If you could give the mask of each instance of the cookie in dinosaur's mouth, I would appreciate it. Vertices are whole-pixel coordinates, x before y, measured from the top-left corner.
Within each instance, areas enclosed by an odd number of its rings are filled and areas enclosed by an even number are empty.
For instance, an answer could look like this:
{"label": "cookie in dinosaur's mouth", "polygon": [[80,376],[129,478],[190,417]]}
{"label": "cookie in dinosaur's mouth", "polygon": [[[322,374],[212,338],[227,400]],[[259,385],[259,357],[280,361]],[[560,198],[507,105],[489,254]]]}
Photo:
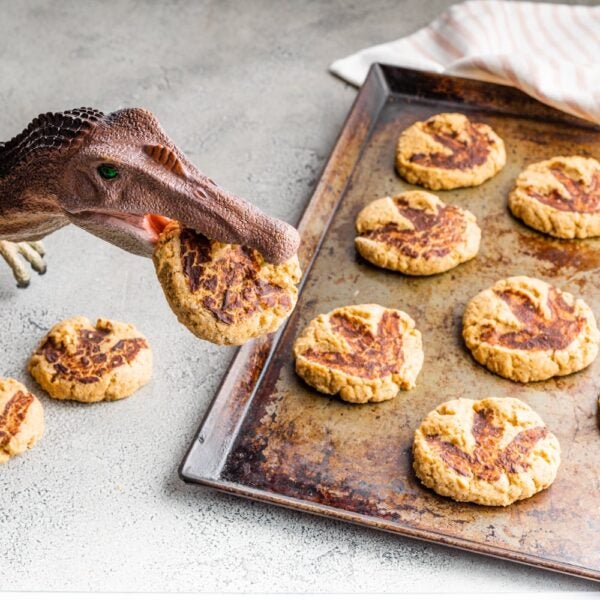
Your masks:
{"label": "cookie in dinosaur's mouth", "polygon": [[[197,336],[214,343],[228,345],[240,345],[252,338],[273,332],[278,329],[294,308],[298,293],[297,287],[301,276],[297,255],[278,265],[270,264],[259,251],[243,246],[210,240],[202,234],[173,221],[162,231],[153,258],[157,275],[169,304],[181,323]],[[162,225],[162,220],[150,219],[151,223]]]}
{"label": "cookie in dinosaur's mouth", "polygon": [[144,256],[151,256],[160,235],[166,226],[172,220],[160,215],[153,214],[139,215],[125,212],[113,211],[99,211],[85,210],[87,211],[69,212],[68,215],[71,222],[98,237],[123,248],[132,253]]}

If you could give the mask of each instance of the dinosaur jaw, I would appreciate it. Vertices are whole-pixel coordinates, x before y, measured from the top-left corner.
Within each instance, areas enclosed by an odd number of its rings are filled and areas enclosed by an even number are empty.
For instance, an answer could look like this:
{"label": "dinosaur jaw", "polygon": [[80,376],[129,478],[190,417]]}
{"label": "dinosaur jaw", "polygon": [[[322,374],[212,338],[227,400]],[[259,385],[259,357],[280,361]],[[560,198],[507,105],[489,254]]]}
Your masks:
{"label": "dinosaur jaw", "polygon": [[171,220],[160,215],[151,214],[143,215],[113,211],[95,211],[87,210],[67,213],[70,221],[75,225],[100,238],[129,252],[142,256],[148,257],[152,255],[156,243],[162,231]]}

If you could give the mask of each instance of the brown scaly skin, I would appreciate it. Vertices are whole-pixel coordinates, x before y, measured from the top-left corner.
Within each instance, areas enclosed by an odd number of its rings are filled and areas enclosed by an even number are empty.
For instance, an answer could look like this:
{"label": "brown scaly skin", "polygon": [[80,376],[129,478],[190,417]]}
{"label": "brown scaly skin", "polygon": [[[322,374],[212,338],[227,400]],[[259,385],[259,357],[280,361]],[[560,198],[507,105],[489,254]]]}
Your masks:
{"label": "brown scaly skin", "polygon": [[[109,242],[135,254],[150,256],[158,236],[168,219],[175,219],[211,238],[228,243],[237,243],[259,250],[269,262],[282,263],[297,251],[300,236],[292,226],[268,216],[247,202],[223,190],[196,168],[167,136],[151,112],[141,109],[124,109],[108,114],[88,107],[57,113],[48,113],[35,118],[23,132],[8,142],[0,144],[0,233],[1,255],[21,253],[26,257],[31,244],[15,246],[15,242],[34,242],[67,224],[72,223]],[[103,178],[98,169],[102,164],[116,167],[119,175],[110,179]]]}

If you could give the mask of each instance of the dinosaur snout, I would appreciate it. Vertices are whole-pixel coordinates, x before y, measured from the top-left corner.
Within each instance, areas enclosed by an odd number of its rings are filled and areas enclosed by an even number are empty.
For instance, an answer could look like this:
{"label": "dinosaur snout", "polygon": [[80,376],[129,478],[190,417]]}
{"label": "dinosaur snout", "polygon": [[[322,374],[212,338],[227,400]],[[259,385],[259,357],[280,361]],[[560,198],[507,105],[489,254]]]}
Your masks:
{"label": "dinosaur snout", "polygon": [[271,239],[261,252],[269,262],[279,264],[287,260],[293,256],[298,252],[300,241],[300,237],[298,231],[294,227],[287,223],[282,221],[277,221],[275,228],[278,236]]}
{"label": "dinosaur snout", "polygon": [[161,231],[169,219],[177,220],[187,227],[197,230],[208,238],[251,247],[261,252],[267,261],[278,264],[284,262],[297,252],[300,240],[297,229],[285,222],[270,216],[245,200],[225,190],[208,178],[186,165],[187,169],[186,177],[187,183],[184,189],[173,187],[170,197],[161,194],[154,212],[162,217],[151,216],[146,223],[156,231]]}
{"label": "dinosaur snout", "polygon": [[248,202],[224,190],[209,180],[208,184],[204,182],[200,189],[198,221],[192,224],[209,238],[232,243],[236,243],[259,250],[268,261],[277,264],[284,262],[296,254],[300,240],[297,230],[288,223],[270,216]]}

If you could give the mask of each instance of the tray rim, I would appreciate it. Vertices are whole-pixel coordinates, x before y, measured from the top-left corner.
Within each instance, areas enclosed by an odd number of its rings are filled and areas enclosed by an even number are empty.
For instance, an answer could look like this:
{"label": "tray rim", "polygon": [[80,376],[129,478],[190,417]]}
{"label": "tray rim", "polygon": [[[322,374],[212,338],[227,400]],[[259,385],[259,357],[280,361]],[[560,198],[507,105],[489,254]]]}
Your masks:
{"label": "tray rim", "polygon": [[[178,475],[185,483],[202,485],[232,495],[373,529],[530,566],[600,582],[600,571],[534,555],[440,533],[434,530],[410,527],[400,523],[282,494],[218,478],[224,463],[242,425],[266,367],[277,348],[286,324],[277,333],[254,340],[240,347],[232,359],[218,389],[203,415],[197,431],[179,466]],[[449,75],[374,63],[371,68],[348,113],[298,225],[303,241],[300,253],[303,275],[299,288],[300,294],[346,189],[373,126],[372,121],[362,134],[357,153],[352,158],[352,166],[343,178],[342,185],[334,189],[329,181],[335,179],[335,172],[341,154],[347,153],[346,145],[350,127],[367,104],[374,103],[378,108],[367,115],[376,121],[379,112],[391,95],[403,94],[389,89],[389,77],[414,76],[441,80],[448,79],[461,81],[467,86],[494,89],[510,94],[541,110],[542,117],[600,132],[600,126],[573,116],[546,105],[510,86]],[[212,447],[201,448],[211,433],[211,422],[235,401],[234,393],[244,404],[238,408],[233,426],[219,438],[228,444],[219,446],[222,456],[216,456]],[[319,208],[327,217],[318,236],[308,230]],[[259,366],[250,382],[243,381],[244,370],[254,361],[259,361]],[[211,453],[205,468],[198,469],[198,463],[192,464],[197,452]],[[322,197],[327,188],[335,200],[329,210],[322,210]],[[524,115],[534,119],[536,115]]]}

